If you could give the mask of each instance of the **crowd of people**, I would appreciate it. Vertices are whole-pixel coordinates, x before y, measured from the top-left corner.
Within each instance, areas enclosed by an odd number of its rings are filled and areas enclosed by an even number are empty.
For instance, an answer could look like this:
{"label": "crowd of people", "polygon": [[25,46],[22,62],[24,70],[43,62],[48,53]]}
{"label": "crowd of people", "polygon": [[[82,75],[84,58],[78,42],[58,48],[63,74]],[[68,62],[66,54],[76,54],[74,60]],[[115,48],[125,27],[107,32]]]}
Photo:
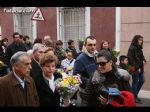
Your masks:
{"label": "crowd of people", "polygon": [[[78,91],[74,95],[71,99],[75,100],[77,106],[130,106],[135,106],[135,103],[141,103],[140,97],[138,99],[138,94],[145,80],[144,75],[144,61],[146,64],[146,60],[143,54],[143,37],[140,35],[135,35],[132,40],[131,44],[129,47],[127,55],[120,55],[119,60],[119,64],[117,64],[117,57],[114,56],[107,40],[102,40],[101,47],[98,51],[96,48],[97,42],[95,36],[89,36],[85,38],[85,39],[79,47],[80,53],[76,51],[74,40],[68,40],[68,45],[67,49],[63,49],[63,43],[61,40],[57,40],[55,43],[49,35],[45,35],[43,39],[37,37],[32,44],[29,36],[24,36],[18,33],[19,32],[14,32],[12,36],[14,41],[8,45],[8,38],[1,39],[0,50],[0,97],[0,106],[41,106],[60,107],[60,95],[55,86],[55,81],[59,78],[63,77],[61,73],[55,71],[60,68],[67,71],[66,72],[67,75],[74,75],[79,77],[81,81]],[[113,92],[117,94],[117,90],[121,92],[121,97],[123,101],[116,100],[116,96],[111,95],[109,90],[113,90]],[[66,106],[73,106],[71,103]]]}

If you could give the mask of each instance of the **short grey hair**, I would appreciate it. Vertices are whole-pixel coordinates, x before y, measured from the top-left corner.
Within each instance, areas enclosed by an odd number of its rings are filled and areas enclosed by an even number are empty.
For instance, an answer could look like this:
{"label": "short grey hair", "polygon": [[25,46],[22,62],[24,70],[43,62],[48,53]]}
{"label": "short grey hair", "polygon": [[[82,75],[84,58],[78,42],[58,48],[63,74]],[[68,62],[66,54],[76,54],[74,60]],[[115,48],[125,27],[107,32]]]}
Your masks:
{"label": "short grey hair", "polygon": [[16,52],[12,57],[11,56],[10,62],[12,66],[16,63],[19,62],[21,62],[23,58],[23,57],[28,56],[28,57],[30,56],[26,53],[28,52],[21,51]]}
{"label": "short grey hair", "polygon": [[39,49],[41,48],[45,48],[45,46],[44,45],[40,43],[36,43],[35,45],[34,43],[33,49],[32,47],[33,53]]}

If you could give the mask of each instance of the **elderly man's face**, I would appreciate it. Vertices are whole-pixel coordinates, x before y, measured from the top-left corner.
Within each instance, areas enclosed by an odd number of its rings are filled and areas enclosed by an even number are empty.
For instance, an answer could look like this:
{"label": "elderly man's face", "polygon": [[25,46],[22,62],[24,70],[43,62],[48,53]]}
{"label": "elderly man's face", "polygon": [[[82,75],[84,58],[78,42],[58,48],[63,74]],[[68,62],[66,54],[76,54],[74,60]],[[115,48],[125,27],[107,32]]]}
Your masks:
{"label": "elderly man's face", "polygon": [[96,39],[92,40],[93,39],[87,39],[87,42],[85,46],[87,50],[90,54],[94,54],[94,53],[96,49]]}
{"label": "elderly man's face", "polygon": [[106,73],[112,70],[112,60],[110,61],[108,61],[104,58],[106,57],[98,57],[97,60],[98,71],[101,73]]}
{"label": "elderly man's face", "polygon": [[16,74],[20,76],[21,77],[25,77],[29,75],[30,73],[31,67],[32,69],[31,64],[31,60],[29,56],[25,56],[21,58],[23,58],[21,61],[14,64],[14,67]]}
{"label": "elderly man's face", "polygon": [[33,53],[34,58],[38,61],[40,60],[40,59],[44,54],[45,48],[39,48],[38,50]]}

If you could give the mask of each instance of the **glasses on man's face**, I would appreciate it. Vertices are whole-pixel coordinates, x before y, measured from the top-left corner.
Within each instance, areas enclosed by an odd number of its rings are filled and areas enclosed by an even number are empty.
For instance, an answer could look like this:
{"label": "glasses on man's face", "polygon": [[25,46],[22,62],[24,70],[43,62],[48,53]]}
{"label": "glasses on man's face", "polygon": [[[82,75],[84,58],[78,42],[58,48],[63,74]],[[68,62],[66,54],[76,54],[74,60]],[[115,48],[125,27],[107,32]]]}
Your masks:
{"label": "glasses on man's face", "polygon": [[86,44],[89,46],[96,46],[96,44]]}
{"label": "glasses on man's face", "polygon": [[105,62],[99,62],[98,61],[97,66],[101,65],[99,66],[104,66],[109,62],[107,61]]}

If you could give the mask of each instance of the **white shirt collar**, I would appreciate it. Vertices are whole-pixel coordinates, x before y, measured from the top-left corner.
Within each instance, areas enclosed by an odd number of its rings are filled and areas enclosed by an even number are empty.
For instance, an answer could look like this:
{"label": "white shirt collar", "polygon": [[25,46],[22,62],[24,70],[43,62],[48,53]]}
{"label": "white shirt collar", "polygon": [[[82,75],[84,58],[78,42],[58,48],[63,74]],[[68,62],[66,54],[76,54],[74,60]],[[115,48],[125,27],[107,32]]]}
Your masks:
{"label": "white shirt collar", "polygon": [[17,79],[23,88],[24,88],[25,84],[25,79],[23,80],[14,72],[16,71],[13,71],[14,75]]}
{"label": "white shirt collar", "polygon": [[52,75],[51,79],[50,79],[46,77],[45,76],[43,73],[43,77],[47,80],[49,81],[49,86],[54,93],[55,89],[55,85],[54,80],[54,76]]}

